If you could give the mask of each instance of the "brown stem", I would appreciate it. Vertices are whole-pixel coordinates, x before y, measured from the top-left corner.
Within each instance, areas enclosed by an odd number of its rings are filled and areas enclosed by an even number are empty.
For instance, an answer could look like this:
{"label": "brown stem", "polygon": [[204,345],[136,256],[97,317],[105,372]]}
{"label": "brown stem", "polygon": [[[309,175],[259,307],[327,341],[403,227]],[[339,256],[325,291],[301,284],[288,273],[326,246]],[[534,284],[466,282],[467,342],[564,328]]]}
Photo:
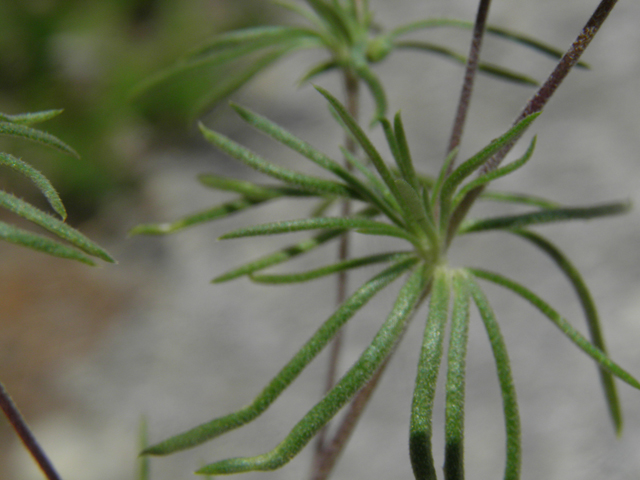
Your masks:
{"label": "brown stem", "polygon": [[11,425],[26,448],[32,456],[48,480],[62,480],[43,450],[38,443],[15,404],[0,381],[0,407],[9,421]]}
{"label": "brown stem", "polygon": [[[344,327],[336,335],[330,346],[330,354],[324,390],[324,394],[329,392],[334,385],[337,377],[338,362],[344,335]],[[346,107],[353,118],[357,119],[359,112],[359,79],[352,71],[345,71],[344,76]],[[312,463],[312,478],[316,478],[319,469],[319,465],[323,465],[326,454],[326,439],[328,431],[328,424],[321,429],[316,438],[314,456]],[[341,305],[346,299],[347,291],[348,275],[346,271],[340,271],[337,280],[336,305]],[[338,261],[345,261],[349,256],[349,237],[346,233],[341,236],[338,251]],[[357,150],[357,144],[351,136],[345,135],[345,147],[350,153],[355,154]],[[346,199],[341,206],[341,215],[345,217],[351,215],[351,203]],[[345,166],[348,170],[352,169],[351,165],[345,162]]]}
{"label": "brown stem", "polygon": [[[479,5],[473,30],[472,39],[465,72],[464,80],[458,104],[457,112],[451,134],[447,151],[447,155],[460,145],[461,140],[471,99],[484,34],[486,26],[486,22],[491,2],[491,0],[481,0]],[[452,161],[448,168],[448,173],[452,173],[454,162]]]}
{"label": "brown stem", "polygon": [[[515,121],[514,124],[531,114],[541,111],[550,99],[569,72],[578,62],[582,54],[596,34],[616,4],[618,0],[602,0],[589,20],[569,49],[563,56],[545,82],[527,104]],[[469,192],[454,212],[450,221],[447,242],[451,241],[460,224],[475,201],[484,189],[484,185]],[[507,145],[486,163],[480,170],[481,175],[498,167],[514,145],[517,139]]]}
{"label": "brown stem", "polygon": [[[541,111],[565,78],[578,61],[616,4],[618,0],[602,0],[589,20],[569,49],[563,56],[545,82],[530,100],[515,121],[514,124],[531,114]],[[495,169],[509,152],[517,140],[516,138],[512,143],[506,146],[484,165],[481,173]]]}

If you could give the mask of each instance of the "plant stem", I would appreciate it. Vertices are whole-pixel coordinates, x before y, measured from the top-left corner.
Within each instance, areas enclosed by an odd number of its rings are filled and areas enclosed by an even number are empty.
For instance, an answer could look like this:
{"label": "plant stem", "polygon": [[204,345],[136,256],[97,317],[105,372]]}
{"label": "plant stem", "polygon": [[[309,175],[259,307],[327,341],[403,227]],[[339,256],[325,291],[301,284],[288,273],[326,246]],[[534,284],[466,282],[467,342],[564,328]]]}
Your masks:
{"label": "plant stem", "polygon": [[[514,124],[531,114],[541,111],[567,75],[576,64],[616,4],[618,0],[602,0],[578,36],[569,49],[563,56],[547,79],[530,100],[514,122]],[[517,139],[499,152],[483,166],[481,173],[495,169],[509,152],[517,140]]]}
{"label": "plant stem", "polygon": [[[473,87],[477,70],[482,42],[486,26],[486,21],[491,2],[491,0],[481,0],[479,5],[473,30],[472,39],[465,72],[463,84],[459,100],[457,111],[452,130],[447,151],[447,155],[460,145],[466,119],[471,99]],[[447,171],[448,175],[453,169],[455,159],[450,164]]]}
{"label": "plant stem", "polygon": [[[515,121],[514,124],[531,114],[541,111],[550,99],[569,72],[578,62],[582,54],[596,34],[616,4],[618,0],[602,0],[574,42],[563,56],[547,79],[530,100]],[[468,192],[452,215],[447,236],[447,243],[451,241],[460,224],[475,201],[484,189],[484,185]],[[512,143],[507,145],[485,164],[479,171],[480,175],[497,168],[519,138],[516,138]]]}
{"label": "plant stem", "polygon": [[[311,478],[313,479],[326,478],[335,463],[335,458],[331,456],[333,443],[327,449],[327,442],[328,424],[318,434],[316,439]],[[330,355],[325,384],[324,394],[329,392],[335,384],[340,353],[344,335],[344,329],[340,329],[336,335],[330,346]],[[353,72],[346,70],[344,74],[344,83],[347,109],[353,118],[357,120],[359,113],[359,79]],[[336,306],[341,305],[345,300],[347,295],[348,275],[347,271],[340,271],[338,275],[336,285],[337,289],[336,296]],[[347,233],[341,235],[338,250],[338,261],[343,261],[349,258],[349,237]],[[357,144],[351,136],[345,134],[345,147],[348,152],[355,155],[357,150]],[[348,217],[351,213],[351,203],[346,199],[341,206],[341,216]],[[327,469],[327,457],[334,458],[332,463]],[[351,172],[352,166],[345,160],[345,167]]]}
{"label": "plant stem", "polygon": [[12,400],[1,381],[0,383],[0,407],[26,448],[32,456],[48,480],[62,480],[43,450],[38,443],[15,404]]}

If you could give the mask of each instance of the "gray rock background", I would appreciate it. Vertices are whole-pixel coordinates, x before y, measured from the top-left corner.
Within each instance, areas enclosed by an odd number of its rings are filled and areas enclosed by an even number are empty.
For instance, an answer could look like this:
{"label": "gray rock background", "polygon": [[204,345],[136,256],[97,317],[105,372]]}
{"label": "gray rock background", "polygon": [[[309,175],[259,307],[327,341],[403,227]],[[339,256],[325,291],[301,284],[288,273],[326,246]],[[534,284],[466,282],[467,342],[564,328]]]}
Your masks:
{"label": "gray rock background", "polygon": [[[215,237],[237,226],[303,215],[310,206],[302,202],[252,212],[166,238],[112,239],[111,249],[121,266],[103,268],[93,275],[131,281],[135,299],[106,330],[92,352],[57,369],[52,381],[68,405],[32,425],[66,480],[121,480],[133,478],[137,429],[141,415],[147,416],[151,438],[157,440],[247,404],[331,312],[334,294],[331,280],[284,288],[259,286],[243,280],[212,287],[208,280],[232,266],[275,249],[280,237],[218,242]],[[640,6],[621,1],[584,57],[593,70],[572,73],[530,132],[539,135],[535,157],[524,169],[495,185],[502,189],[524,191],[576,205],[626,198],[640,205],[640,134],[640,53]],[[519,299],[488,285],[486,289],[501,323],[511,357],[523,425],[523,479],[632,480],[640,477],[640,393],[620,383],[619,387],[626,420],[623,437],[617,440],[610,426],[594,366],[545,319]],[[632,373],[640,374],[640,253],[640,214],[637,208],[627,216],[595,222],[544,227],[544,233],[556,241],[577,264],[594,292],[612,356]],[[425,311],[415,319],[335,473],[334,479],[412,478],[407,449],[410,402]],[[391,111],[402,109],[415,162],[432,173],[443,158],[463,70],[439,58],[400,53],[378,69],[387,86]],[[263,416],[254,423],[194,450],[152,461],[152,480],[187,479],[200,464],[226,457],[259,454],[272,448],[319,398],[326,357],[322,355]],[[112,214],[131,223],[172,219],[220,201],[224,197],[195,185],[194,176],[205,171],[236,172],[259,178],[205,145],[191,152],[159,152],[148,160],[147,209],[131,213],[116,204]],[[469,480],[488,480],[502,477],[504,444],[500,397],[491,353],[478,317],[473,316],[468,361],[466,465]],[[299,56],[279,65],[240,94],[238,101],[267,115],[329,153],[336,153],[341,134],[328,115],[323,99],[309,87],[289,90],[307,60]],[[503,235],[488,234],[459,240],[451,254],[451,264],[491,266],[529,285],[582,330],[584,323],[572,291],[549,260],[523,243]],[[571,43],[598,2],[538,2],[496,2],[489,20],[566,47]],[[482,77],[478,80],[460,158],[464,158],[506,129],[533,91]],[[474,17],[476,2],[371,1],[385,27],[427,16]],[[375,300],[349,325],[342,368],[347,369],[374,335],[400,285],[396,285]],[[554,63],[517,46],[487,38],[483,59],[517,67],[543,80]],[[299,158],[256,135],[237,120],[219,116],[208,123],[286,165],[298,164]],[[310,447],[281,471],[245,474],[247,479],[300,479],[308,474]],[[16,480],[41,478],[17,444],[8,462]],[[434,420],[436,460],[442,463],[443,397],[439,397]],[[294,267],[300,270],[334,258],[328,248]],[[369,237],[353,237],[354,248],[364,251],[381,247]],[[465,51],[464,32],[442,32],[443,36]],[[338,93],[338,80],[327,77],[320,84]],[[367,271],[354,274],[352,288],[372,273]],[[370,111],[369,98],[364,94],[364,119]]]}

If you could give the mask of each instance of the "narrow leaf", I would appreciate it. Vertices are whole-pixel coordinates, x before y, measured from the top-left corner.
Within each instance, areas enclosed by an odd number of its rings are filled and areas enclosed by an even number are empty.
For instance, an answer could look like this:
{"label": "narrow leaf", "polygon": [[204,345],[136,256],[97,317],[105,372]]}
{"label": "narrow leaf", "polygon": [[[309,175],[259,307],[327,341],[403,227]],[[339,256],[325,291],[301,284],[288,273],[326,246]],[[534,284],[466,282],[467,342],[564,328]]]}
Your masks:
{"label": "narrow leaf", "polygon": [[464,414],[465,392],[466,358],[468,338],[469,316],[469,294],[465,275],[457,271],[453,274],[453,290],[454,296],[451,325],[451,330],[448,354],[448,366],[446,388],[445,428],[445,460],[444,467],[446,480],[464,480]]}
{"label": "narrow leaf", "polygon": [[76,260],[95,267],[95,263],[87,256],[75,249],[55,241],[51,239],[13,226],[0,221],[0,239],[38,251],[57,257],[68,259]]}
{"label": "narrow leaf", "polygon": [[256,48],[264,48],[292,40],[302,38],[314,38],[318,36],[315,31],[307,28],[284,26],[258,26],[244,29],[236,30],[213,37],[210,41],[206,42],[188,54],[185,58],[191,58],[209,55],[215,52],[233,47],[253,45]]}
{"label": "narrow leaf", "polygon": [[324,179],[311,176],[278,166],[265,160],[254,153],[223,135],[208,129],[200,122],[199,127],[205,139],[224,152],[260,172],[308,191],[323,194],[331,194],[349,198],[355,195],[352,189],[340,183]]}
{"label": "narrow leaf", "polygon": [[316,89],[327,99],[349,131],[360,145],[380,175],[381,178],[396,198],[399,201],[393,177],[381,156],[364,132],[342,104],[326,90],[316,86]]}
{"label": "narrow leaf", "polygon": [[414,475],[417,480],[437,480],[432,451],[432,419],[437,380],[443,349],[444,330],[448,316],[448,310],[450,290],[450,280],[448,270],[441,268],[437,268],[434,273],[429,309],[418,366],[412,405],[410,427],[410,458]]}
{"label": "narrow leaf", "polygon": [[509,129],[506,133],[494,140],[487,146],[459,166],[447,177],[442,186],[441,199],[444,201],[451,198],[454,191],[462,181],[486,162],[492,155],[500,150],[506,145],[517,139],[540,114],[542,112],[537,112],[526,117]]}
{"label": "narrow leaf", "polygon": [[393,351],[408,322],[425,288],[425,281],[422,270],[418,268],[401,289],[391,312],[371,343],[353,366],[321,401],[312,408],[294,427],[284,440],[270,452],[253,457],[227,459],[210,464],[200,469],[195,473],[216,475],[255,471],[264,471],[277,469],[292,459],[316,434],[366,383],[375,373]]}
{"label": "narrow leaf", "polygon": [[362,286],[337,309],[335,313],[328,318],[316,332],[249,405],[233,413],[213,420],[145,449],[142,453],[153,455],[164,455],[196,446],[214,438],[228,431],[238,428],[255,419],[269,407],[277,398],[298,376],[302,371],[322,350],[348,320],[376,294],[410,268],[411,262],[405,261],[396,264],[374,277]]}
{"label": "narrow leaf", "polygon": [[0,164],[18,172],[33,182],[40,191],[46,198],[50,205],[63,220],[66,219],[66,211],[62,202],[56,190],[47,178],[40,172],[21,160],[11,155],[0,152]]}
{"label": "narrow leaf", "polygon": [[630,203],[612,203],[610,204],[603,204],[592,207],[558,208],[554,209],[547,209],[525,214],[495,217],[483,219],[464,221],[460,228],[459,234],[463,234],[490,230],[522,228],[531,225],[543,224],[561,221],[574,220],[586,220],[606,216],[616,215],[626,213],[630,208]]}
{"label": "narrow leaf", "polygon": [[308,252],[342,235],[346,231],[343,229],[336,229],[322,232],[316,236],[262,257],[256,260],[247,263],[222,274],[213,279],[211,283],[220,283],[232,280],[290,260],[298,256]]}
{"label": "narrow leaf", "polygon": [[386,115],[387,105],[386,93],[382,84],[377,76],[366,63],[357,67],[356,70],[357,75],[361,78],[369,90],[374,100],[376,107],[374,117],[371,123],[371,126],[375,125],[378,121]]}
{"label": "narrow leaf", "polygon": [[0,121],[0,135],[4,135],[22,138],[51,147],[70,155],[79,158],[79,154],[72,148],[51,134],[38,130],[22,124]]}
{"label": "narrow leaf", "polygon": [[153,224],[144,224],[138,225],[129,231],[127,235],[160,235],[171,234],[193,226],[223,218],[242,211],[270,200],[270,198],[250,199],[252,198],[241,198],[224,204],[189,215],[173,222],[168,222]]}
{"label": "narrow leaf", "polygon": [[[543,251],[547,253],[569,280],[579,299],[586,319],[592,343],[605,354],[608,355],[600,324],[599,317],[595,303],[587,286],[579,271],[559,249],[545,238],[533,232],[524,230],[511,230],[512,233],[532,243]],[[599,372],[608,408],[616,433],[620,435],[622,428],[622,414],[614,380],[609,372],[600,367]]]}
{"label": "narrow leaf", "polygon": [[636,389],[640,389],[640,382],[614,362],[601,350],[592,344],[565,319],[558,314],[554,309],[543,300],[531,291],[522,285],[496,273],[478,269],[468,269],[475,276],[492,282],[511,290],[529,302],[548,318],[577,346],[600,365],[615,376]]}
{"label": "narrow leaf", "polygon": [[43,122],[54,118],[62,113],[63,109],[57,109],[55,110],[49,110],[37,112],[20,114],[10,115],[0,113],[0,121],[10,122],[16,124],[26,125],[28,126]]}
{"label": "narrow leaf", "polygon": [[[455,51],[443,46],[421,41],[396,41],[393,45],[400,49],[406,49],[417,50],[429,53],[433,53],[454,61],[462,65],[467,64],[467,57]],[[480,62],[477,67],[479,71],[485,74],[490,75],[499,79],[530,86],[538,86],[539,82],[535,79],[527,75],[496,65],[484,62]]]}
{"label": "narrow leaf", "polygon": [[483,200],[487,200],[501,202],[534,206],[544,209],[554,209],[562,207],[559,203],[541,197],[518,193],[491,191],[483,191],[479,198]]}
{"label": "narrow leaf", "polygon": [[332,59],[319,63],[311,68],[299,79],[297,83],[299,86],[304,84],[308,82],[314,78],[328,72],[333,71],[339,68],[339,63]]}
{"label": "narrow leaf", "polygon": [[454,208],[459,204],[467,193],[475,188],[479,187],[499,178],[507,175],[524,166],[531,157],[535,148],[536,140],[537,136],[534,136],[525,154],[519,159],[505,166],[485,173],[476,179],[463,186],[456,195],[453,201]]}
{"label": "narrow leaf", "polygon": [[[486,26],[486,32],[521,44],[532,49],[556,59],[560,59],[564,53],[564,51],[551,46],[539,40],[523,34],[492,25]],[[423,20],[400,26],[390,32],[389,35],[392,38],[426,28],[443,27],[456,27],[471,30],[474,26],[473,22],[455,19],[441,18]],[[589,68],[588,64],[579,61],[577,65],[583,68]]]}
{"label": "narrow leaf", "polygon": [[353,217],[346,218],[342,217],[321,217],[315,218],[275,222],[247,227],[232,231],[220,237],[220,239],[228,239],[252,236],[288,233],[299,231],[318,229],[354,229],[358,230],[375,229],[387,235],[406,239],[412,242],[417,240],[407,232],[399,228],[392,225],[363,218]]}
{"label": "narrow leaf", "polygon": [[86,253],[92,255],[110,263],[116,262],[108,253],[81,233],[54,217],[40,210],[26,202],[6,192],[0,191],[0,206],[5,208],[26,219],[42,227],[51,232],[60,238],[67,241]]}
{"label": "narrow leaf", "polygon": [[403,201],[403,205],[406,205],[404,218],[407,218],[407,226],[416,237],[423,239],[428,238],[433,247],[437,247],[439,242],[435,228],[425,210],[425,206],[417,192],[404,180],[400,178],[396,180],[396,187]]}
{"label": "narrow leaf", "polygon": [[273,284],[296,283],[309,281],[339,272],[371,265],[379,263],[394,262],[405,260],[414,256],[413,252],[394,252],[389,253],[353,258],[305,272],[285,274],[273,274],[251,275],[251,280],[258,283]]}
{"label": "narrow leaf", "polygon": [[396,225],[401,226],[404,224],[402,219],[396,212],[400,212],[400,207],[396,199],[388,188],[364,163],[359,160],[351,153],[343,147],[339,147],[344,156],[346,162],[361,173],[368,181],[372,190],[376,193],[375,197],[380,199],[372,202],[377,205],[381,201],[385,206],[379,209],[386,214]]}
{"label": "narrow leaf", "polygon": [[[487,332],[496,364],[502,397],[506,434],[506,464],[503,480],[516,480],[520,479],[521,459],[521,432],[516,393],[511,374],[510,362],[504,341],[494,313],[484,293],[473,279],[468,276],[467,283],[468,287],[481,316]],[[469,270],[475,275],[477,270]]]}
{"label": "narrow leaf", "polygon": [[346,182],[351,188],[359,193],[361,197],[368,200],[375,205],[389,217],[394,222],[398,221],[396,213],[381,199],[380,195],[337,162],[309,144],[268,119],[238,105],[232,104],[232,108],[246,121],[255,128],[310,160],[319,166],[331,172]]}
{"label": "narrow leaf", "polygon": [[402,165],[398,165],[404,179],[415,188],[419,192],[419,182],[414,168],[406,135],[400,112],[397,112],[394,118],[394,131],[397,142],[397,146],[399,154],[399,160]]}

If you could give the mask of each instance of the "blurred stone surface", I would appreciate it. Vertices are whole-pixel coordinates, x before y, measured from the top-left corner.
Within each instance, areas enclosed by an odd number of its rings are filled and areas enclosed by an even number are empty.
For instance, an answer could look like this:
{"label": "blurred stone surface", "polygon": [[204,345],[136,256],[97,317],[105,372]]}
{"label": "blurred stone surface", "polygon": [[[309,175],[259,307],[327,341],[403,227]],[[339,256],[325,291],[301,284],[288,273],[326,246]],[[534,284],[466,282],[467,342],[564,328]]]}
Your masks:
{"label": "blurred stone surface", "polygon": [[[268,210],[264,208],[166,238],[115,240],[111,248],[121,265],[103,268],[139,272],[136,261],[142,261],[145,283],[132,307],[116,315],[81,361],[70,358],[47,372],[47,391],[66,400],[48,416],[35,416],[34,429],[66,480],[117,480],[133,478],[138,423],[142,414],[148,418],[151,439],[157,440],[247,404],[331,312],[334,294],[331,280],[284,288],[257,286],[243,280],[213,286],[208,280],[248,258],[255,258],[274,249],[282,239],[273,237],[217,242],[218,235],[241,225],[303,215],[311,205],[300,202]],[[525,191],[574,205],[627,198],[640,205],[640,145],[639,36],[640,8],[634,2],[620,2],[585,56],[593,70],[572,72],[531,132],[539,135],[535,156],[524,169],[495,185],[497,189]],[[518,299],[488,285],[487,292],[500,321],[510,353],[523,424],[523,480],[631,480],[640,475],[640,393],[619,384],[626,422],[623,438],[617,440],[609,424],[594,364],[559,334],[548,321]],[[637,347],[640,336],[640,215],[636,209],[626,217],[543,228],[574,261],[595,293],[611,355],[632,373],[640,374],[640,356]],[[417,315],[335,473],[334,479],[412,478],[407,453],[409,412],[420,338],[425,313]],[[387,86],[391,111],[402,109],[415,162],[432,174],[443,158],[463,70],[439,58],[398,54],[380,66],[379,72]],[[152,461],[152,480],[187,479],[200,464],[226,457],[258,454],[274,447],[320,396],[325,356],[321,356],[256,423],[193,450]],[[468,361],[466,465],[469,479],[488,480],[502,477],[504,441],[499,391],[493,361],[482,326],[473,316]],[[323,99],[310,88],[288,90],[303,71],[298,58],[283,63],[246,89],[237,100],[277,121],[330,154],[336,154],[341,135],[328,114]],[[194,152],[162,152],[150,160],[146,196],[154,211],[136,222],[168,220],[219,202],[224,196],[199,187],[193,178],[200,172],[243,172],[250,178],[259,178],[205,145]],[[459,241],[451,251],[451,264],[490,266],[527,284],[584,331],[580,310],[569,286],[546,258],[518,240],[488,233]],[[490,22],[520,30],[562,47],[569,46],[596,5],[549,1],[497,3],[490,14]],[[482,77],[477,82],[460,158],[464,158],[506,129],[533,91]],[[474,17],[475,2],[378,1],[371,1],[385,27],[429,16]],[[348,327],[342,369],[348,368],[371,339],[390,306],[397,285],[371,303]],[[554,64],[518,46],[487,38],[483,59],[516,67],[542,80]],[[238,121],[213,118],[212,125],[282,164],[299,166],[299,157],[261,138]],[[247,479],[303,479],[308,473],[309,449],[280,471],[246,474]],[[11,449],[9,480],[41,478],[24,453],[16,444]],[[442,463],[443,398],[439,395],[434,422],[436,462]],[[294,266],[300,270],[334,258],[329,248]],[[360,251],[380,248],[371,238],[355,236],[354,248]],[[464,32],[442,32],[446,39],[465,52]],[[337,93],[341,87],[331,76],[318,82]],[[352,289],[372,271],[354,273]],[[363,118],[372,111],[365,92]],[[478,212],[499,211],[482,206]]]}

